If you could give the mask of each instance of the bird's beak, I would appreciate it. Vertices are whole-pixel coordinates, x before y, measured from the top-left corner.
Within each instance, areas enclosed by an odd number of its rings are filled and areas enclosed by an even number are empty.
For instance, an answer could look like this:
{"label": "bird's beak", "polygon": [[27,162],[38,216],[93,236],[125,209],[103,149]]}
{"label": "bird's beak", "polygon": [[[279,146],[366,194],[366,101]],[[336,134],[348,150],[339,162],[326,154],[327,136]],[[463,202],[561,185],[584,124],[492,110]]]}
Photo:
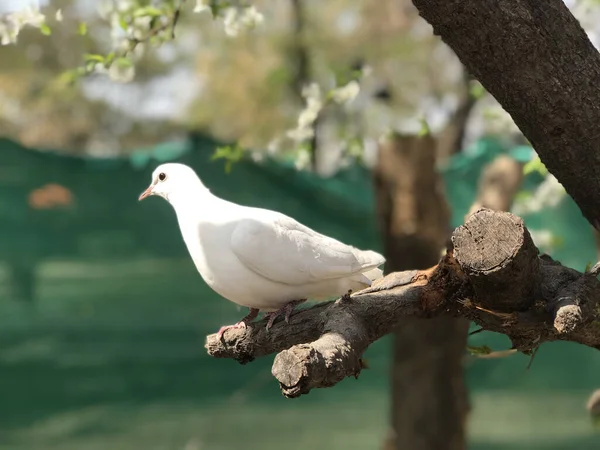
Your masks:
{"label": "bird's beak", "polygon": [[144,192],[143,191],[139,197],[138,201],[141,201],[147,197],[153,194],[153,189],[154,185],[152,183]]}

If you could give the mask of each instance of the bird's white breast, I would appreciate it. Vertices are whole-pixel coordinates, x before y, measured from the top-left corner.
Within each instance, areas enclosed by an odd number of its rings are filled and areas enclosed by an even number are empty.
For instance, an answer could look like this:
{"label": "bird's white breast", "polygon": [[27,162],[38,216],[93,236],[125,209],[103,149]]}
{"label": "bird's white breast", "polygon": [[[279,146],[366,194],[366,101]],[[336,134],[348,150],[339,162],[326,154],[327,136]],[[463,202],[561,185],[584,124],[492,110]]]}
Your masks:
{"label": "bird's white breast", "polygon": [[223,297],[239,305],[268,311],[277,308],[281,302],[281,286],[260,276],[242,264],[232,250],[230,245],[232,233],[237,223],[235,219],[224,214],[219,221],[205,221],[178,215],[179,222],[182,235],[191,257],[198,271],[206,283],[216,292]]}

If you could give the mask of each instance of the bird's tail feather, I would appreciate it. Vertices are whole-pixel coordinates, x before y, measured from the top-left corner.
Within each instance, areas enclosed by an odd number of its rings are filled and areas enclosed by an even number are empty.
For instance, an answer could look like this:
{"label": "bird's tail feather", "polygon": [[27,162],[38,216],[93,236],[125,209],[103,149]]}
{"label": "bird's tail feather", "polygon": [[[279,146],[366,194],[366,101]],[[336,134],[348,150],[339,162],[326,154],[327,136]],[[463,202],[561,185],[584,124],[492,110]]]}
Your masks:
{"label": "bird's tail feather", "polygon": [[385,258],[380,254],[374,251],[370,250],[361,250],[358,255],[358,259],[362,264],[364,268],[369,266],[374,267],[379,266],[385,263]]}
{"label": "bird's tail feather", "polygon": [[378,268],[375,268],[363,273],[363,275],[369,279],[372,282],[378,279],[383,277],[383,270],[382,270]]}
{"label": "bird's tail feather", "polygon": [[365,272],[356,274],[350,279],[353,281],[359,283],[362,287],[366,287],[371,286],[372,282],[382,277],[384,272],[378,268],[374,268]]}

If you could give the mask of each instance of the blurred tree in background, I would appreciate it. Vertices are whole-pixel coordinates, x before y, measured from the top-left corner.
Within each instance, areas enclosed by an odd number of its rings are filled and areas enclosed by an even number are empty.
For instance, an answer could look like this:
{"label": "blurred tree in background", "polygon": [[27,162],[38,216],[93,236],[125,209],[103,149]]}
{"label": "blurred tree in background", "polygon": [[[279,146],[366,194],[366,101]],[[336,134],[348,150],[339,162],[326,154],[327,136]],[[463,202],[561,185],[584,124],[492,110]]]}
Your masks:
{"label": "blurred tree in background", "polygon": [[[4,97],[0,114],[3,130],[27,144],[84,151],[95,154],[117,154],[162,139],[179,136],[182,129],[208,129],[219,139],[239,142],[242,147],[286,151],[298,150],[282,131],[293,127],[303,104],[302,89],[315,81],[323,92],[344,84],[358,70],[363,72],[359,97],[342,110],[325,110],[323,137],[325,168],[329,173],[353,140],[375,140],[384,132],[400,126],[413,131],[421,127],[421,118],[427,119],[434,132],[456,107],[465,79],[456,57],[431,34],[428,24],[419,19],[410,2],[357,0],[320,3],[312,0],[275,2],[252,2],[264,17],[255,27],[242,27],[236,36],[227,33],[221,20],[214,20],[208,9],[194,14],[194,2],[159,2],[59,0],[43,4],[44,28],[34,22],[20,30],[16,44],[2,46],[0,91]],[[149,4],[158,5],[157,13],[173,14],[167,11],[183,8],[176,27],[176,39],[169,37],[146,40],[148,20],[153,18]],[[128,33],[143,40],[124,58],[118,58]],[[69,83],[73,69],[81,66],[94,68],[75,84]],[[135,63],[135,71],[112,69],[128,59]],[[99,70],[110,55],[115,62],[110,69]],[[473,84],[475,95],[484,94]],[[115,81],[131,81],[116,86]]]}

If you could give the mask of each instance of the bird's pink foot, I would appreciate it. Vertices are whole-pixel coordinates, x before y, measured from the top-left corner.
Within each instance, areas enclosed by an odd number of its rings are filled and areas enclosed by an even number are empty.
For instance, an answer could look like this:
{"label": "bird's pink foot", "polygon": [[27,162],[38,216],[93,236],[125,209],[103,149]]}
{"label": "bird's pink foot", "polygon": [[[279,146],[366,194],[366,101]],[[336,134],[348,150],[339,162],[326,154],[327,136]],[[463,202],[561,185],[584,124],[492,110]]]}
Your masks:
{"label": "bird's pink foot", "polygon": [[258,316],[259,310],[254,308],[250,308],[250,312],[247,315],[234,325],[230,325],[222,326],[217,333],[217,339],[221,341],[222,335],[223,337],[224,332],[230,329],[235,329],[246,328],[248,324],[254,320]]}
{"label": "bird's pink foot", "polygon": [[296,306],[306,301],[306,299],[302,299],[300,300],[294,300],[287,303],[276,311],[265,313],[264,318],[267,318],[268,320],[266,327],[267,331],[271,328],[276,318],[283,313],[284,314],[285,322],[289,324],[289,319],[291,314]]}

